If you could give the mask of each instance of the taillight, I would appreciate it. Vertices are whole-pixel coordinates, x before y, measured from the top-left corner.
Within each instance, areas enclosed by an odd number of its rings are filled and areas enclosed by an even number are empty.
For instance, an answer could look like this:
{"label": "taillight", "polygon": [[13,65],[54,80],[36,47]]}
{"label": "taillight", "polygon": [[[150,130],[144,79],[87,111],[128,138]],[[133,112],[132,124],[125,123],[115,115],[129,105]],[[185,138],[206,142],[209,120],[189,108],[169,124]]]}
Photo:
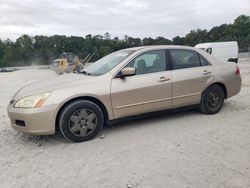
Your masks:
{"label": "taillight", "polygon": [[236,75],[240,75],[240,70],[238,66],[236,66],[235,76]]}

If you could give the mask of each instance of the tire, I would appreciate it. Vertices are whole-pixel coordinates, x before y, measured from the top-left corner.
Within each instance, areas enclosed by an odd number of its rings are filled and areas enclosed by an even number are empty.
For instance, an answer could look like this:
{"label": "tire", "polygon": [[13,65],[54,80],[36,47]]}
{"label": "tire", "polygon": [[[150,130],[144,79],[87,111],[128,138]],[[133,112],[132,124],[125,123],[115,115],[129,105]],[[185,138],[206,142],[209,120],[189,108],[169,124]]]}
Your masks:
{"label": "tire", "polygon": [[71,103],[66,106],[62,111],[62,112],[59,117],[59,127],[60,131],[65,138],[73,142],[81,142],[90,140],[94,138],[102,129],[104,121],[104,117],[102,112],[100,108],[94,103],[90,101],[84,100],[79,100]]}
{"label": "tire", "polygon": [[220,111],[223,106],[225,97],[225,94],[223,90],[219,85],[215,84],[210,86],[203,92],[203,93],[200,105],[200,111],[205,114],[215,114]]}

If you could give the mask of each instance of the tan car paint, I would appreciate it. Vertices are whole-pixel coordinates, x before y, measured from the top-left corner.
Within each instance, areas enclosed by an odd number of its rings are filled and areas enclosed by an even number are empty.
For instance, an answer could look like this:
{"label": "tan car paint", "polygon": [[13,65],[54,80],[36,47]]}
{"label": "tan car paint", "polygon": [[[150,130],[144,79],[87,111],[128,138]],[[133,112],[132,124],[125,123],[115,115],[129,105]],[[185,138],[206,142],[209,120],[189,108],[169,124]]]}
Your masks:
{"label": "tan car paint", "polygon": [[207,72],[205,71],[212,72],[212,66],[208,66],[204,67],[198,67],[182,69],[172,71],[172,75],[173,89],[173,106],[174,108],[186,105],[198,104],[200,101],[202,92],[206,87],[212,83],[214,79],[212,75],[213,74],[203,74]]}
{"label": "tan car paint", "polygon": [[165,109],[171,108],[172,90],[171,85],[172,87],[171,80],[171,71],[165,71],[163,72],[159,72],[147,74],[138,75],[127,77],[123,79],[117,78],[113,78],[111,86],[111,97],[113,110],[115,118],[126,117],[124,116],[134,115],[147,112]]}
{"label": "tan car paint", "polygon": [[[217,82],[222,83],[226,86],[227,92],[227,97],[231,97],[239,92],[241,87],[241,76],[235,76],[236,65],[233,63],[222,63],[205,52],[195,48],[180,46],[143,46],[145,47],[130,48],[136,51],[115,67],[109,72],[100,76],[86,76],[79,74],[71,74],[60,76],[52,80],[45,80],[28,85],[20,89],[13,98],[14,102],[22,98],[31,95],[50,91],[51,94],[42,107],[26,109],[18,108],[14,108],[12,103],[8,107],[8,113],[11,120],[12,127],[27,133],[41,135],[54,134],[57,114],[64,104],[77,98],[88,97],[94,98],[102,103],[107,112],[108,120],[112,120],[117,118],[144,113],[194,104],[199,104],[201,99],[202,92],[210,85]],[[166,71],[132,76],[123,79],[115,77],[131,60],[140,54],[157,49],[188,49],[196,51],[213,64],[209,66]],[[15,120],[24,120],[26,124],[25,128],[16,125]],[[204,74],[204,71],[212,72],[209,74]]]}

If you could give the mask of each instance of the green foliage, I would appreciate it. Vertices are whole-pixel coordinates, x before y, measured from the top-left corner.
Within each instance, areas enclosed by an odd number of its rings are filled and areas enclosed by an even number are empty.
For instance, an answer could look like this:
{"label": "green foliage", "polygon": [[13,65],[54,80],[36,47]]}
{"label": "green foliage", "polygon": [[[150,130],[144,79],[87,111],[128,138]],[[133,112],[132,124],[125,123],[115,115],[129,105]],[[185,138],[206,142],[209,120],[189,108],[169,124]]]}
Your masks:
{"label": "green foliage", "polygon": [[0,39],[0,67],[5,65],[3,63],[3,58],[5,47],[5,43],[3,43]]}
{"label": "green foliage", "polygon": [[240,15],[234,20],[233,24],[224,24],[213,27],[210,31],[200,29],[192,30],[184,37],[177,36],[170,40],[160,36],[154,39],[150,37],[142,39],[130,37],[125,35],[123,39],[116,37],[112,38],[110,34],[107,32],[103,35],[97,35],[93,36],[90,34],[83,37],[72,36],[68,37],[63,35],[45,36],[36,36],[32,37],[27,35],[20,36],[15,42],[9,40],[3,41],[0,40],[0,67],[7,66],[14,66],[31,65],[32,63],[39,64],[49,64],[63,52],[71,52],[78,55],[80,58],[84,58],[89,54],[95,53],[91,61],[94,61],[114,51],[126,48],[144,45],[184,45],[193,46],[199,43],[207,42],[226,41],[230,41],[234,40],[238,41],[240,49],[246,51],[248,46],[250,46],[250,17],[245,15]]}

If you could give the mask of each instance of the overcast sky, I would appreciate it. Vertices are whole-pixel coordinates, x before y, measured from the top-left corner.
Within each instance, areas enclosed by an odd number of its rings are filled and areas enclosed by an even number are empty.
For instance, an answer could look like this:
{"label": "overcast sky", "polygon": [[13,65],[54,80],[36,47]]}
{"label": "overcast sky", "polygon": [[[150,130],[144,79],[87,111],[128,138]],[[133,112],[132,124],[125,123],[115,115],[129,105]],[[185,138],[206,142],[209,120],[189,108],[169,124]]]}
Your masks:
{"label": "overcast sky", "polygon": [[99,34],[103,35],[107,31],[113,37],[117,36],[122,37],[126,34],[133,37],[150,37],[163,36],[170,39],[175,36],[183,36],[191,30],[199,28],[204,29],[210,29],[214,26],[224,23],[232,23],[235,18],[241,14],[250,15],[250,0],[0,0],[0,38],[3,39],[9,38],[14,39],[24,34],[35,35],[52,35],[57,34],[71,36],[84,36],[90,33],[94,35]]}

